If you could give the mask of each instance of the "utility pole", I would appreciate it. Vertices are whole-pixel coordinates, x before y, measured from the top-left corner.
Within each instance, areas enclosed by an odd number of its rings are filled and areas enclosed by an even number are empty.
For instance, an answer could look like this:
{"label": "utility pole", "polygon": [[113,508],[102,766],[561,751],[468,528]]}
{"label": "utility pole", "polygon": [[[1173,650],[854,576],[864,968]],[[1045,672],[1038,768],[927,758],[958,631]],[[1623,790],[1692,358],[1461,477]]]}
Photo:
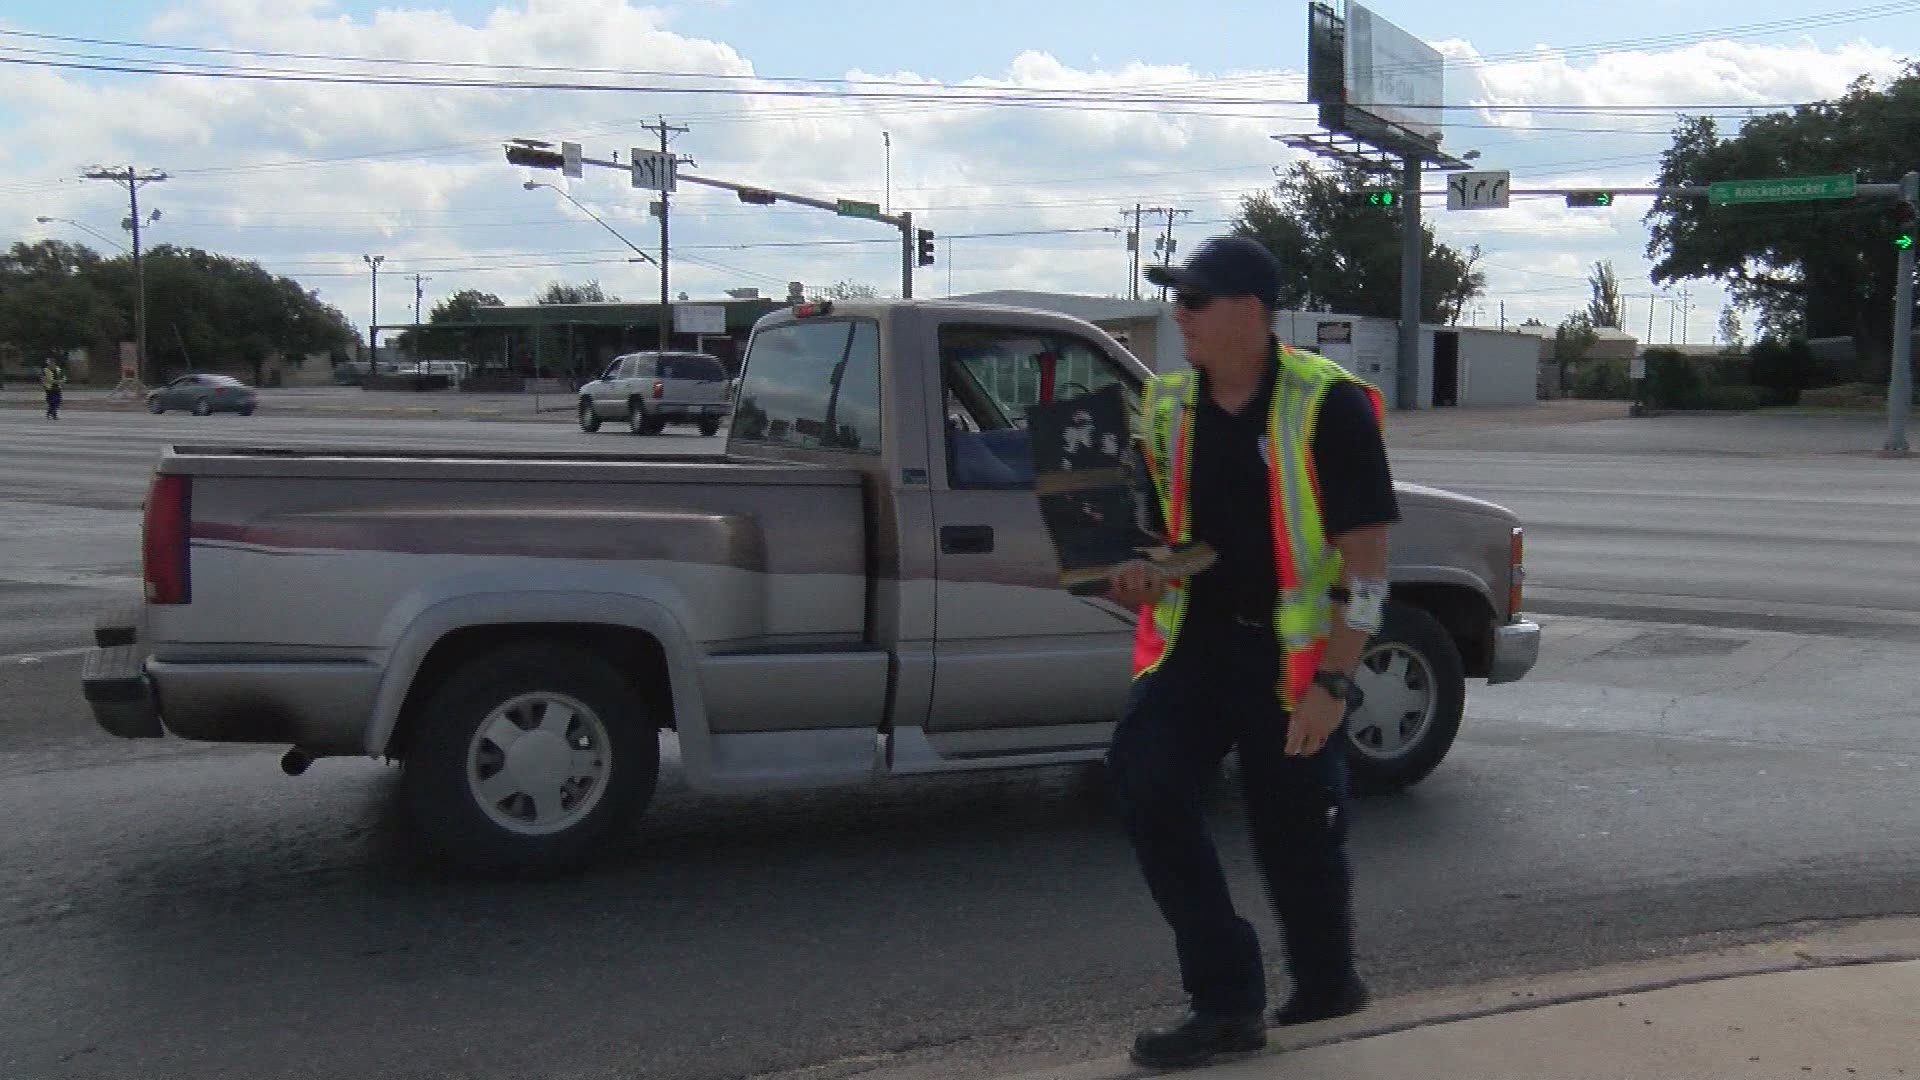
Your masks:
{"label": "utility pole", "polygon": [[1505,301],[1499,302],[1500,320],[1500,328],[1503,332],[1506,328]]}
{"label": "utility pole", "polygon": [[900,215],[903,222],[901,227],[902,247],[902,299],[909,299],[913,298],[913,273],[916,260],[916,235],[912,222],[912,212],[906,212]]}
{"label": "utility pole", "polygon": [[[669,275],[669,230],[670,198],[669,193],[663,190],[660,194],[660,248],[659,267],[661,272],[660,291],[661,318],[666,321],[670,300]],[[661,153],[668,153],[671,139],[674,135],[688,133],[689,127],[668,125],[662,115],[656,124],[643,125],[644,129],[655,133],[659,139],[659,149]],[[666,325],[663,321],[661,342],[664,348],[666,340]]]}
{"label": "utility pole", "polygon": [[135,319],[136,323],[135,382],[144,389],[147,370],[147,318],[140,236],[141,221],[137,193],[146,184],[167,181],[168,174],[155,170],[140,173],[130,165],[123,169],[91,168],[83,173],[84,178],[112,180],[127,189],[130,202],[129,228],[132,238],[131,254],[135,280]]}
{"label": "utility pole", "polygon": [[885,193],[884,208],[886,213],[891,214],[891,140],[889,131],[883,131],[883,140],[885,147]]}
{"label": "utility pole", "polygon": [[377,323],[378,276],[379,268],[385,259],[385,255],[371,255],[363,254],[363,260],[371,269],[371,298],[368,343],[368,359],[370,365],[377,364]]}
{"label": "utility pole", "polygon": [[414,324],[416,329],[420,326],[423,295],[423,283],[432,279],[417,272],[414,276],[415,286]]}
{"label": "utility pole", "polygon": [[[1127,235],[1127,244],[1130,256],[1129,298],[1137,302],[1140,298],[1140,282],[1141,278],[1140,251],[1141,222],[1144,211],[1142,205],[1138,201],[1131,212],[1132,220],[1131,228]],[[1129,212],[1123,209],[1121,213],[1124,219]]]}
{"label": "utility pole", "polygon": [[[1176,245],[1173,236],[1174,219],[1178,216],[1190,214],[1191,210],[1169,207],[1150,208],[1145,212],[1155,215],[1165,215],[1166,221],[1162,237],[1157,240],[1156,247],[1162,257],[1163,265],[1170,265]],[[1167,289],[1164,285],[1161,289],[1161,299],[1163,303],[1167,298]]]}
{"label": "utility pole", "polygon": [[[1915,254],[1912,244],[1900,247],[1897,261],[1893,348],[1888,397],[1888,434],[1883,449],[1885,453],[1904,456],[1909,453],[1907,430],[1913,396],[1913,325]],[[1900,180],[1899,197],[1905,204],[1912,205],[1920,200],[1920,172],[1909,171]]]}

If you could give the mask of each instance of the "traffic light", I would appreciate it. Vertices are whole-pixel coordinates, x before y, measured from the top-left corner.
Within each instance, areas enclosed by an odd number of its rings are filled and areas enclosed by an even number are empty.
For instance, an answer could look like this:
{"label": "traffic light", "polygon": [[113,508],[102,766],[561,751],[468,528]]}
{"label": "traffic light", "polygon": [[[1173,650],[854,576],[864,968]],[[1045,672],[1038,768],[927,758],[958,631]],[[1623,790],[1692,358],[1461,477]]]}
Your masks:
{"label": "traffic light", "polygon": [[505,145],[506,160],[511,164],[544,169],[560,169],[565,163],[565,157],[562,152],[551,148],[551,144],[532,140],[516,140]]}
{"label": "traffic light", "polygon": [[1342,201],[1344,205],[1352,206],[1393,207],[1399,202],[1397,192],[1391,189],[1365,189],[1342,193]]}
{"label": "traffic light", "polygon": [[923,267],[931,265],[935,262],[935,253],[934,246],[935,234],[930,230],[917,230],[918,250],[918,265]]}
{"label": "traffic light", "polygon": [[1571,191],[1566,194],[1566,206],[1571,207],[1609,207],[1614,204],[1615,196],[1613,192],[1604,190],[1587,190],[1583,191]]}
{"label": "traffic light", "polygon": [[1916,209],[1913,203],[1903,199],[1894,205],[1893,216],[1895,229],[1892,241],[1897,250],[1906,251],[1914,249],[1916,244]]}
{"label": "traffic light", "polygon": [[739,200],[743,203],[762,205],[772,205],[777,201],[774,192],[758,189],[742,188],[737,193]]}

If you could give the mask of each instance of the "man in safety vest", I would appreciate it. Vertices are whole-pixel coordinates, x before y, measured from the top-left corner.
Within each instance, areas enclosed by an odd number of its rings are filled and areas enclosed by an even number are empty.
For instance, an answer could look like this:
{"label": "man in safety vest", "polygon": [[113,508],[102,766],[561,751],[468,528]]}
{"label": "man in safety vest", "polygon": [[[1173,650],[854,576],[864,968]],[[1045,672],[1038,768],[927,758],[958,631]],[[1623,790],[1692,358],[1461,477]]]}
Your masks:
{"label": "man in safety vest", "polygon": [[1346,1015],[1365,1007],[1368,994],[1353,965],[1343,720],[1361,696],[1352,679],[1365,646],[1384,621],[1388,529],[1399,513],[1382,436],[1383,404],[1379,391],[1323,357],[1279,345],[1271,331],[1281,283],[1278,263],[1262,245],[1238,237],[1208,240],[1180,267],[1150,267],[1147,278],[1177,291],[1176,317],[1192,369],[1160,375],[1144,391],[1137,442],[1162,531],[1174,542],[1204,541],[1218,553],[1215,565],[1185,581],[1171,580],[1148,562],[1131,562],[1113,571],[1110,597],[1138,611],[1132,692],[1108,754],[1110,772],[1125,825],[1153,897],[1173,931],[1190,1012],[1175,1028],[1141,1033],[1132,1050],[1136,1063],[1159,1068],[1199,1065],[1221,1053],[1257,1050],[1266,1044],[1266,977],[1255,929],[1236,913],[1205,819],[1205,794],[1229,748],[1237,751],[1255,854],[1286,943],[1294,993],[1273,1019],[1284,1026]]}
{"label": "man in safety vest", "polygon": [[53,360],[44,362],[42,377],[42,381],[46,407],[46,417],[57,420],[63,397],[63,390],[67,380],[65,370]]}

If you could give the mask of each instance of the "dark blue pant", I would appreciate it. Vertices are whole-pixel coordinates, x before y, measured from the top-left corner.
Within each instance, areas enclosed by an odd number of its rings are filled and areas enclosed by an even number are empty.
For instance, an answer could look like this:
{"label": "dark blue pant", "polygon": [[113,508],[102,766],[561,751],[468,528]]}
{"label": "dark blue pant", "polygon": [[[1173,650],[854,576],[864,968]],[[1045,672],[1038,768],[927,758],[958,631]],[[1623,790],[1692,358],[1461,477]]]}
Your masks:
{"label": "dark blue pant", "polygon": [[1307,994],[1331,992],[1353,976],[1350,868],[1345,849],[1347,802],[1344,732],[1311,757],[1288,757],[1284,751],[1288,716],[1275,694],[1279,665],[1272,630],[1258,626],[1205,627],[1191,621],[1183,630],[1174,655],[1161,669],[1136,681],[1108,755],[1109,770],[1125,825],[1154,899],[1174,932],[1184,988],[1197,1012],[1241,1015],[1265,1011],[1266,976],[1255,930],[1236,913],[1205,817],[1206,796],[1227,750],[1237,749],[1254,852],[1283,934],[1294,986]]}

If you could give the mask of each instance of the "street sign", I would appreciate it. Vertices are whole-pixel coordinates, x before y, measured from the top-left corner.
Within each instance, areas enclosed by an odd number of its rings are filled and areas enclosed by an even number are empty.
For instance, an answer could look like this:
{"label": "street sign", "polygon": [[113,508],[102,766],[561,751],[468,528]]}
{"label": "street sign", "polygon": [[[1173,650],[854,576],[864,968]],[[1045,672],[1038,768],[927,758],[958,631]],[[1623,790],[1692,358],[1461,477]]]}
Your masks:
{"label": "street sign", "polygon": [[1854,198],[1856,193],[1856,180],[1852,175],[1843,175],[1715,182],[1709,185],[1709,202],[1713,205],[1730,205],[1773,202]]}
{"label": "street sign", "polygon": [[636,147],[631,149],[631,187],[669,193],[676,190],[676,158],[672,153],[647,150]]}
{"label": "street sign", "polygon": [[1509,207],[1510,171],[1501,171],[1457,172],[1449,175],[1447,184],[1448,210],[1463,210],[1497,208],[1503,209]]}
{"label": "street sign", "polygon": [[836,207],[836,213],[841,216],[871,219],[879,219],[882,215],[881,207],[874,203],[845,199],[838,199]]}
{"label": "street sign", "polygon": [[582,147],[580,143],[561,142],[563,160],[562,167],[563,175],[572,178],[583,178]]}

